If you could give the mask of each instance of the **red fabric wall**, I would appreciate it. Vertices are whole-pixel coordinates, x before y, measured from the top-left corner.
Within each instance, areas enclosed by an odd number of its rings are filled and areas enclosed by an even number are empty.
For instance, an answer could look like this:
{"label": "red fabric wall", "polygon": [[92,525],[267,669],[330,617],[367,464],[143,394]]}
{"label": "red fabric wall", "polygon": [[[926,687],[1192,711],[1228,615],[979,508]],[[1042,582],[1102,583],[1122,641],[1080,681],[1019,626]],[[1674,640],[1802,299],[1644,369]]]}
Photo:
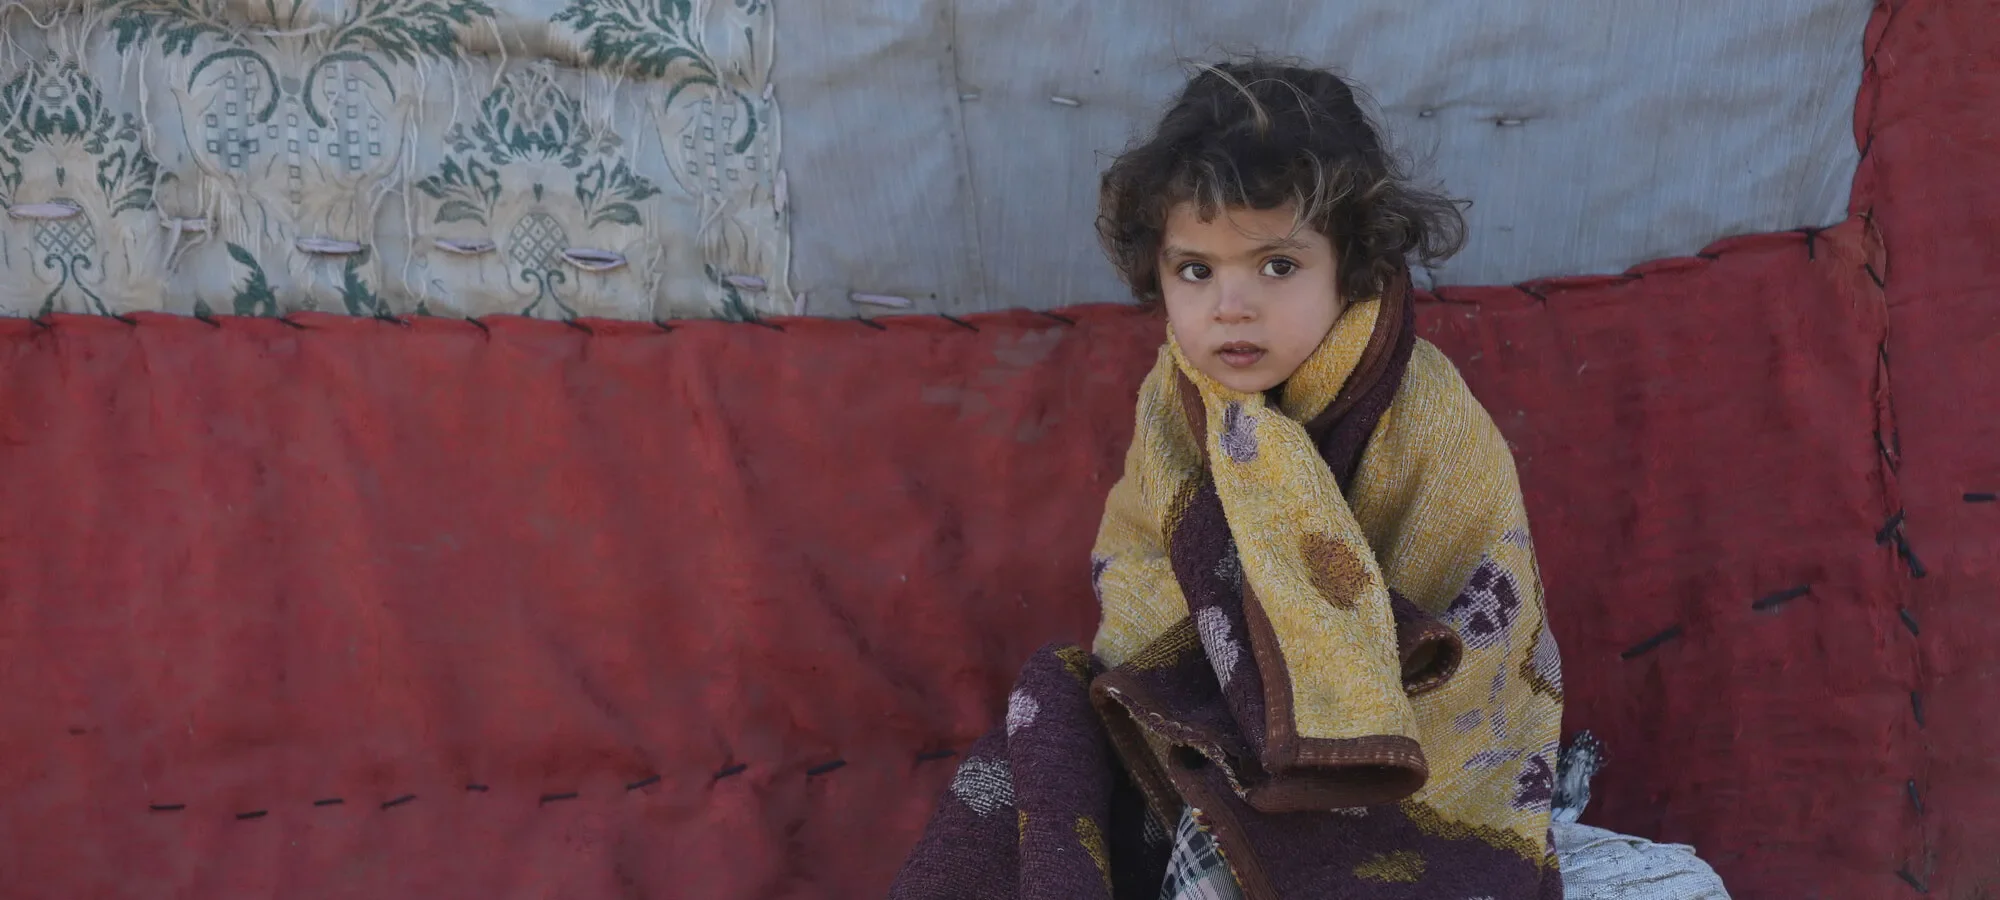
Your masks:
{"label": "red fabric wall", "polygon": [[1901,581],[1896,599],[1914,624],[1896,636],[1907,660],[1894,676],[1913,692],[1926,712],[1922,723],[1905,718],[1891,737],[1910,768],[1924,812],[1902,816],[1900,855],[1916,883],[1949,898],[2000,898],[2000,687],[2000,505],[1991,501],[2000,490],[2000,249],[2000,5],[1996,0],[1908,0],[1879,6],[1869,32],[1870,64],[1859,106],[1857,138],[1869,150],[1856,181],[1852,207],[1879,227],[1885,251],[1881,273],[1889,306],[1884,395],[1894,406],[1900,458],[1888,491],[1893,504],[1907,513],[1904,535],[1927,577]]}
{"label": "red fabric wall", "polygon": [[[1159,326],[1127,310],[1095,307],[1064,321],[1030,314],[892,321],[884,331],[840,321],[652,326],[359,320],[62,319],[0,325],[0,897],[863,897],[880,895],[953,766],[949,758],[996,718],[1014,669],[1035,645],[1091,630],[1086,554]],[[2000,2],[1912,0],[1877,12],[1857,129],[1869,149],[1850,222],[1827,232],[1741,238],[1616,278],[1449,292],[1422,307],[1422,331],[1455,358],[1518,452],[1572,688],[1568,727],[1595,729],[1613,750],[1592,821],[1700,846],[1742,898],[1985,897],[2000,889],[2000,799],[1992,693],[2000,507],[1964,498],[2000,489],[1995,231]]]}

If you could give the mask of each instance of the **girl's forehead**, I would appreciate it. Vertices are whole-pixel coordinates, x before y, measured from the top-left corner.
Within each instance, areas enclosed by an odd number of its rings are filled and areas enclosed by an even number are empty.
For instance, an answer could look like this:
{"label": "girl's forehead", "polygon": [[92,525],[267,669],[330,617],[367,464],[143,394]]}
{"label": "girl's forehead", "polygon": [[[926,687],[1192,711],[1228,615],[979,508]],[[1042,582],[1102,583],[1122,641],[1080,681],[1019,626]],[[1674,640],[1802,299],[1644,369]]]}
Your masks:
{"label": "girl's forehead", "polygon": [[1328,247],[1329,241],[1300,219],[1290,204],[1268,209],[1229,206],[1204,220],[1197,205],[1190,202],[1178,204],[1169,210],[1164,230],[1163,254],[1190,253],[1209,255],[1225,255],[1280,247],[1301,250]]}

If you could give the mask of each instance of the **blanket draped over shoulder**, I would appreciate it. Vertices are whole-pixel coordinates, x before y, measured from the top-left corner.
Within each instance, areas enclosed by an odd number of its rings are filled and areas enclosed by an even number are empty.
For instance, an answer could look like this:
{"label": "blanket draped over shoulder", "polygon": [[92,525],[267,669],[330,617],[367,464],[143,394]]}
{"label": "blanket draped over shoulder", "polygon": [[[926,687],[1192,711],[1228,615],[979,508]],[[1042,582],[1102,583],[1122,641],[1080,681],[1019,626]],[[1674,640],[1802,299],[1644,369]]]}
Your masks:
{"label": "blanket draped over shoulder", "polygon": [[1092,653],[1070,645],[1044,648],[1025,665],[1001,727],[972,746],[891,893],[894,898],[1156,898],[1167,856],[1166,834],[1186,807],[1212,836],[1247,898],[1560,898],[1561,878],[1548,835],[1562,701],[1561,673],[1511,454],[1496,428],[1441,352],[1417,338],[1406,281],[1345,311],[1321,346],[1281,388],[1260,396],[1235,393],[1197,371],[1170,339],[1142,388],[1126,473],[1110,494],[1091,567],[1103,614]]}

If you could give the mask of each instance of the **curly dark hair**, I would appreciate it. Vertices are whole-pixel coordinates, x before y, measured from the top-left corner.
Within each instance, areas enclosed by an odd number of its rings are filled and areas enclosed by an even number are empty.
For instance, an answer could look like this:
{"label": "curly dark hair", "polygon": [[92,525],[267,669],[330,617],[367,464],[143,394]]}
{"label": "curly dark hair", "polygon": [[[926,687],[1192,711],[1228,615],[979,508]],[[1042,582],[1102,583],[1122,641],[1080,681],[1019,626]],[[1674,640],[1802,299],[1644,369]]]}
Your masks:
{"label": "curly dark hair", "polygon": [[1339,291],[1349,301],[1373,297],[1413,259],[1430,266],[1455,254],[1464,242],[1465,226],[1459,202],[1412,185],[1356,99],[1355,88],[1337,74],[1286,62],[1249,59],[1200,66],[1150,137],[1118,157],[1102,177],[1097,228],[1107,254],[1137,298],[1148,305],[1161,299],[1158,261],[1168,211],[1183,202],[1195,202],[1205,222],[1229,207],[1270,209],[1293,203],[1301,226],[1314,228],[1332,241],[1340,268]]}

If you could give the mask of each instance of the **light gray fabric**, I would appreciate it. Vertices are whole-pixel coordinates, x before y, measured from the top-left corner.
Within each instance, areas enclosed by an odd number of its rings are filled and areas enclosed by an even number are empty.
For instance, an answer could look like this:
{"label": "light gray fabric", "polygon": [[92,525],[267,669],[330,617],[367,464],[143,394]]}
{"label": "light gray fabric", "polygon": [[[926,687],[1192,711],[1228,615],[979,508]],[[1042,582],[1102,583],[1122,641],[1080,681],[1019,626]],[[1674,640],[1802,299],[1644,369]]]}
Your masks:
{"label": "light gray fabric", "polygon": [[1565,900],[1729,900],[1729,895],[1714,870],[1695,855],[1694,848],[1681,845],[1660,844],[1572,822],[1556,822],[1552,827],[1553,841],[1563,870]]}
{"label": "light gray fabric", "polygon": [[[774,82],[788,115],[787,170],[794,221],[794,269],[817,273],[810,286],[793,284],[809,296],[803,312],[825,315],[851,315],[848,291],[907,296],[928,307],[963,310],[977,307],[963,301],[984,293],[955,78],[949,9],[945,3],[890,0],[863,4],[801,3],[786,7],[780,21]],[[812,209],[817,227],[801,231],[795,222],[798,209]]]}
{"label": "light gray fabric", "polygon": [[1124,299],[1092,232],[1097,177],[1107,159],[1156,116],[1186,76],[1177,60],[1251,48],[1338,67],[1370,87],[1398,145],[1451,193],[1474,200],[1467,251],[1434,275],[1440,283],[1503,283],[1550,275],[1614,272],[1655,257],[1690,254],[1724,235],[1830,224],[1843,218],[1858,153],[1851,128],[1868,0],[1570,0],[1438,0],[1420,7],[1388,0],[1217,4],[1175,0],[885,0],[857,9],[800,3],[781,17],[775,75],[789,120],[785,151],[794,205],[794,287],[812,292],[814,313],[849,314],[848,291],[908,295],[923,309],[951,312]]}
{"label": "light gray fabric", "polygon": [[[1730,900],[1725,887],[1711,867],[1697,857],[1693,848],[1684,845],[1662,844],[1560,819],[1552,823],[1552,837],[1564,878],[1564,900]],[[1240,900],[1242,893],[1211,836],[1197,825],[1191,808],[1183,809],[1160,900]]]}

